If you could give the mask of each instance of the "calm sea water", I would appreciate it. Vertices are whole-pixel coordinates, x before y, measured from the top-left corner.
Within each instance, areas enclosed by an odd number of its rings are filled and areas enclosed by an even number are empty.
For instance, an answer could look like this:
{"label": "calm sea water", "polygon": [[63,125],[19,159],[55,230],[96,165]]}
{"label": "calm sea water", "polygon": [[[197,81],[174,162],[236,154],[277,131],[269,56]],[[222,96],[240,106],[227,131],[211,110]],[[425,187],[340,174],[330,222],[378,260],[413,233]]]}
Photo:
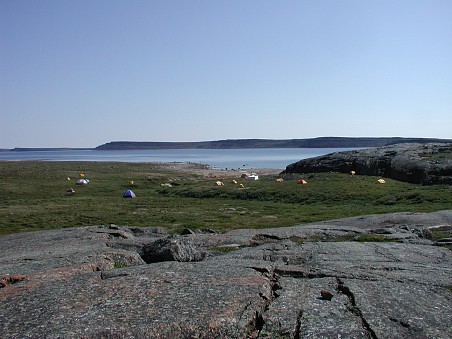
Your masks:
{"label": "calm sea water", "polygon": [[263,148],[261,149],[191,149],[135,150],[105,151],[95,150],[77,150],[43,151],[0,152],[0,160],[32,160],[55,161],[103,161],[126,162],[190,162],[206,164],[214,168],[244,169],[261,168],[266,168],[283,169],[288,165],[302,159],[323,155],[330,153],[342,151],[351,150],[350,148]]}

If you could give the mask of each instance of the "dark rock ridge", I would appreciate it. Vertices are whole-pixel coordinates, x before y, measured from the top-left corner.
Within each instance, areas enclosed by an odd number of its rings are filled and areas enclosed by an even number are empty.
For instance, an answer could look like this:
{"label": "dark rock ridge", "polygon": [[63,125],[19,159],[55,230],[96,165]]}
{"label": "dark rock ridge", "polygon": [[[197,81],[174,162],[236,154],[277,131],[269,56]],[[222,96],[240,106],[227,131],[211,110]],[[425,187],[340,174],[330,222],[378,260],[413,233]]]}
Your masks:
{"label": "dark rock ridge", "polygon": [[95,148],[98,150],[144,149],[229,149],[252,148],[350,148],[375,147],[393,144],[404,143],[452,142],[452,140],[448,139],[416,138],[384,137],[377,138],[367,137],[317,137],[319,138],[297,139],[284,139],[280,140],[270,139],[232,139],[211,141],[189,142],[144,142],[122,141],[115,141],[100,145]]}
{"label": "dark rock ridge", "polygon": [[338,152],[322,156],[301,160],[287,166],[283,174],[294,173],[335,172],[350,173],[354,171],[359,175],[365,175],[380,176],[408,182],[428,185],[435,184],[452,184],[452,143],[431,143],[425,144],[411,143],[409,144],[399,144],[370,149],[342,152]]}
{"label": "dark rock ridge", "polygon": [[[452,225],[452,210],[429,213],[400,213],[359,217],[308,224],[285,228],[233,230],[224,234],[187,232],[180,236],[171,236],[158,227],[143,228],[108,225],[16,234],[0,237],[1,256],[0,261],[0,331],[2,338],[287,338],[452,338],[452,251],[431,239],[432,231],[439,227],[450,230]],[[364,242],[350,241],[362,237],[373,237],[383,242]]]}

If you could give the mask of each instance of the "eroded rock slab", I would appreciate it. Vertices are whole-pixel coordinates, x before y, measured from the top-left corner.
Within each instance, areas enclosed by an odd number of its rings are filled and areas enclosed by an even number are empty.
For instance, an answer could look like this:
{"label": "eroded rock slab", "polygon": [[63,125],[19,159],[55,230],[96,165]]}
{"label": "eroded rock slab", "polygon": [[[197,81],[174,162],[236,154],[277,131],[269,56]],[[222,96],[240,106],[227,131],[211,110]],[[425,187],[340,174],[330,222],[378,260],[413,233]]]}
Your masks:
{"label": "eroded rock slab", "polygon": [[[452,337],[450,322],[452,318],[452,252],[446,247],[442,247],[419,230],[452,226],[452,210],[428,214],[416,213],[400,213],[343,219],[276,229],[236,230],[223,234],[213,233],[172,236],[157,228],[134,228],[115,226],[84,227],[4,236],[0,238],[0,279],[6,283],[0,286],[0,331],[5,338],[120,338],[124,337],[145,338],[320,338],[445,338]],[[332,241],[350,234],[377,234],[387,236],[391,242]],[[149,260],[149,253],[166,253],[158,259]]]}

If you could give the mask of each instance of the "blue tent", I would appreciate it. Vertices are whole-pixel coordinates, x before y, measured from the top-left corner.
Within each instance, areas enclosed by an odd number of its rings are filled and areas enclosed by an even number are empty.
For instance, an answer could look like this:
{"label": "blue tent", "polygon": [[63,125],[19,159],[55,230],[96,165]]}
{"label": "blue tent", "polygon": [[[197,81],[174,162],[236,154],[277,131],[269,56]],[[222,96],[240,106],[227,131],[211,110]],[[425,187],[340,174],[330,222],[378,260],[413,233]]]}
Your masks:
{"label": "blue tent", "polygon": [[123,193],[123,197],[126,198],[136,198],[136,196],[134,192],[130,190],[127,190]]}

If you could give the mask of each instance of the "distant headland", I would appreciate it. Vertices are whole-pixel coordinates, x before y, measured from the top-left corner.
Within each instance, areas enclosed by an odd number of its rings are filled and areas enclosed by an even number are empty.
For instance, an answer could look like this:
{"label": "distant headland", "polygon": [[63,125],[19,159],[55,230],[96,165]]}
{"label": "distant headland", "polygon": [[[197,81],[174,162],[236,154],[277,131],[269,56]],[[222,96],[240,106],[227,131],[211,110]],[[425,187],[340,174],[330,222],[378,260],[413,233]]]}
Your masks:
{"label": "distant headland", "polygon": [[388,137],[317,137],[319,138],[301,139],[286,139],[282,140],[264,139],[232,139],[212,141],[188,142],[146,142],[116,141],[107,143],[94,148],[97,150],[123,150],[154,149],[229,149],[252,148],[342,148],[365,147],[376,147],[402,143],[429,143],[433,142],[440,143],[452,143],[452,139],[416,138]]}
{"label": "distant headland", "polygon": [[316,138],[294,139],[231,139],[211,141],[187,142],[147,142],[125,141],[114,141],[103,144],[93,148],[15,148],[11,150],[1,150],[4,151],[46,151],[69,150],[135,150],[158,149],[232,149],[255,148],[348,148],[377,147],[403,143],[452,143],[452,139],[424,138],[382,137],[318,137]]}

